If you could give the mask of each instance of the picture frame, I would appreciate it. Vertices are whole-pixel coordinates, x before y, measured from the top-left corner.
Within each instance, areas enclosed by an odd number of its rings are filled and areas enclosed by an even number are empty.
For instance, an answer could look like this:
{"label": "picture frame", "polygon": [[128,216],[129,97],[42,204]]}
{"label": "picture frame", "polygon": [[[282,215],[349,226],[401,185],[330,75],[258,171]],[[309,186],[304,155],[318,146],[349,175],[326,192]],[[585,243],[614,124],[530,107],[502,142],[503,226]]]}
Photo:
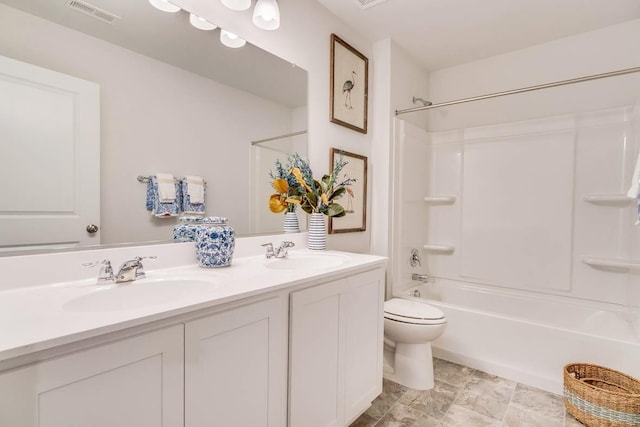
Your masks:
{"label": "picture frame", "polygon": [[330,84],[330,121],[362,133],[367,134],[368,96],[368,60],[365,56],[335,34],[331,34],[331,61]]}
{"label": "picture frame", "polygon": [[348,162],[340,172],[336,182],[341,182],[348,178],[354,178],[355,182],[353,185],[346,187],[347,191],[338,201],[345,209],[346,215],[342,217],[329,217],[328,234],[366,231],[367,188],[367,157],[335,148],[331,148],[330,167],[332,174],[335,161],[340,156]]}

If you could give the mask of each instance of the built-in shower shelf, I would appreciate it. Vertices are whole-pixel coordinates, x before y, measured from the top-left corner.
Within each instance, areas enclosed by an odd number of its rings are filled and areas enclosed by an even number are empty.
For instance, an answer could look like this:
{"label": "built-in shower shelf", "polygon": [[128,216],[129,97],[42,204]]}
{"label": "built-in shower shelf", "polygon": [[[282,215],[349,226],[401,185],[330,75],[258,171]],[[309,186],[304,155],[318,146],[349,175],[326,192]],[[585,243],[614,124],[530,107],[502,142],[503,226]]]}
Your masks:
{"label": "built-in shower shelf", "polygon": [[456,247],[448,245],[443,245],[425,244],[423,247],[424,250],[428,252],[442,254],[450,254],[454,252]]}
{"label": "built-in shower shelf", "polygon": [[592,267],[625,271],[632,270],[640,270],[640,261],[636,261],[620,259],[608,258],[598,258],[586,257],[582,259],[582,262]]}
{"label": "built-in shower shelf", "polygon": [[424,197],[424,201],[428,204],[435,205],[447,205],[454,204],[456,200],[456,196],[426,196],[428,197]]}
{"label": "built-in shower shelf", "polygon": [[627,206],[636,200],[631,198],[630,198],[624,194],[588,194],[583,196],[583,200],[588,203],[605,206]]}

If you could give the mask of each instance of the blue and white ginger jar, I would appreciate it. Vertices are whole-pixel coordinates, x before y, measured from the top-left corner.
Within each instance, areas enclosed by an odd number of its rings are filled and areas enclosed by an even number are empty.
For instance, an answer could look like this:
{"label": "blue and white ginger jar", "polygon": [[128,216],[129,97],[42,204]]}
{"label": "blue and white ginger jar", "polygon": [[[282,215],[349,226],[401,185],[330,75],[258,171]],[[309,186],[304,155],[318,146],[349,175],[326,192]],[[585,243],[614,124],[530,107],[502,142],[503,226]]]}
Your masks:
{"label": "blue and white ginger jar", "polygon": [[202,219],[202,223],[196,228],[196,253],[200,267],[222,267],[229,266],[231,263],[235,246],[235,233],[233,228],[227,224],[227,218],[219,217],[207,217]]}
{"label": "blue and white ginger jar", "polygon": [[179,218],[179,223],[173,229],[173,240],[181,242],[196,242],[196,231],[198,226],[202,224],[203,217],[199,216],[183,216]]}

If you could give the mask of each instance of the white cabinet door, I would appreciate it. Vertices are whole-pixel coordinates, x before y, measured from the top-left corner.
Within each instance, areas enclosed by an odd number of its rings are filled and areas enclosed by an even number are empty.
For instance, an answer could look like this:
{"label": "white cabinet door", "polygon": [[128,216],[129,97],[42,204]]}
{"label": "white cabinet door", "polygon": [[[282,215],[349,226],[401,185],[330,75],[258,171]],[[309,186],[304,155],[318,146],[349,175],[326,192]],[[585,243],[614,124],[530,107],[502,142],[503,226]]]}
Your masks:
{"label": "white cabinet door", "polygon": [[0,56],[0,181],[2,185],[2,196],[0,200],[0,250],[21,249],[39,247],[68,247],[100,243],[99,231],[93,234],[86,232],[89,224],[100,225],[100,135],[99,88],[97,84],[5,57]]}
{"label": "white cabinet door", "polygon": [[260,426],[281,427],[286,425],[287,359],[287,299],[281,296],[231,309],[186,323],[185,330],[185,427],[221,426],[230,427]]}
{"label": "white cabinet door", "polygon": [[344,322],[345,330],[345,426],[353,421],[370,406],[371,402],[382,392],[383,358],[383,344],[384,276],[384,270],[376,270],[348,278],[348,288],[341,296],[341,318]]}
{"label": "white cabinet door", "polygon": [[294,427],[319,427],[342,426],[344,417],[344,376],[337,374],[344,364],[342,348],[344,347],[344,333],[340,320],[340,293],[346,286],[346,280],[339,280],[292,293],[291,298],[290,342],[290,388],[289,392],[290,410],[289,426]]}
{"label": "white cabinet door", "polygon": [[382,390],[384,270],[379,269],[291,293],[290,392],[290,427],[322,427],[347,425],[363,412]]}
{"label": "white cabinet door", "polygon": [[16,427],[177,427],[183,426],[183,326],[179,325],[92,348],[13,370],[0,374],[0,425]]}

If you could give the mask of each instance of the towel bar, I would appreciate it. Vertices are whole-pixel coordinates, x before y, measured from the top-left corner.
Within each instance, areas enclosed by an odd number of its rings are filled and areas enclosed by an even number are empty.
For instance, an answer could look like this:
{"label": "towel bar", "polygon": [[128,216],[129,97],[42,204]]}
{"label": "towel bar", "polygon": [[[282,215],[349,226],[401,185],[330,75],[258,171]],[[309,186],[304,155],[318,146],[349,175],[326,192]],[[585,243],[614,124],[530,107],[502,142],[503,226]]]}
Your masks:
{"label": "towel bar", "polygon": [[589,194],[587,195],[583,195],[583,199],[585,202],[597,205],[610,206],[627,206],[636,201],[636,200],[628,197],[624,194]]}
{"label": "towel bar", "polygon": [[636,261],[608,258],[598,258],[586,257],[582,259],[582,262],[592,267],[597,268],[609,268],[623,270],[640,270],[640,261]]}
{"label": "towel bar", "polygon": [[[149,176],[138,175],[136,179],[140,182],[143,183],[147,183],[152,178]],[[177,183],[181,182],[181,179],[175,178],[174,177],[174,181]],[[206,184],[206,180],[205,179],[204,184]]]}
{"label": "towel bar", "polygon": [[424,197],[424,201],[429,204],[438,205],[445,205],[454,204],[456,200],[456,196],[426,196],[428,197]]}

